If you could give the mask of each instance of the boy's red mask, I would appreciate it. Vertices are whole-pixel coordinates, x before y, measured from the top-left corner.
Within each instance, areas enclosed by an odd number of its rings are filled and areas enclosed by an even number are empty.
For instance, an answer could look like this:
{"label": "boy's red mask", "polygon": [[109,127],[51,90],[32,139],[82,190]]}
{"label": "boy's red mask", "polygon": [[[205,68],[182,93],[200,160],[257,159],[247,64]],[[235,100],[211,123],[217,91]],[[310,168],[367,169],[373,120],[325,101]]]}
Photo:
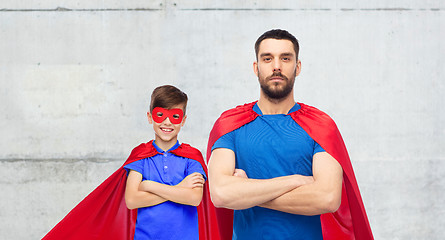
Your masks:
{"label": "boy's red mask", "polygon": [[153,120],[157,123],[161,123],[168,117],[171,123],[174,124],[179,124],[182,122],[183,118],[183,110],[178,108],[170,109],[166,109],[161,107],[157,107],[152,110],[152,116]]}

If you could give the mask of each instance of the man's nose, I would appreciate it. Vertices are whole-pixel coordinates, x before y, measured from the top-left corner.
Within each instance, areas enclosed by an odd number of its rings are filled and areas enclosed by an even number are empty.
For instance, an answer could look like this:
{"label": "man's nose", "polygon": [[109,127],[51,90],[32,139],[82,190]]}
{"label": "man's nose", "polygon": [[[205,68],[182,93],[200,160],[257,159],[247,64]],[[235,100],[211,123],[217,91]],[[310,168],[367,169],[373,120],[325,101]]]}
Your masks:
{"label": "man's nose", "polygon": [[275,61],[274,59],[273,66],[273,71],[276,72],[276,71],[281,72],[281,63],[280,61],[276,59]]}

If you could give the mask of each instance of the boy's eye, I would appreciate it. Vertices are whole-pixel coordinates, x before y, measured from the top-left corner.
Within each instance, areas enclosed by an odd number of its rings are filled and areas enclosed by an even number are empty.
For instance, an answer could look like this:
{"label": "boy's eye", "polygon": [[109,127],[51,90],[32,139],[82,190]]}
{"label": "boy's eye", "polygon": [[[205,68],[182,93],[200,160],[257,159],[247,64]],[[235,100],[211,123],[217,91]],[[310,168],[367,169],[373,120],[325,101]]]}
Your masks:
{"label": "boy's eye", "polygon": [[175,119],[179,119],[180,115],[179,117],[179,114],[174,114],[173,117]]}
{"label": "boy's eye", "polygon": [[163,115],[163,113],[162,112],[158,112],[155,114],[159,117],[162,117]]}

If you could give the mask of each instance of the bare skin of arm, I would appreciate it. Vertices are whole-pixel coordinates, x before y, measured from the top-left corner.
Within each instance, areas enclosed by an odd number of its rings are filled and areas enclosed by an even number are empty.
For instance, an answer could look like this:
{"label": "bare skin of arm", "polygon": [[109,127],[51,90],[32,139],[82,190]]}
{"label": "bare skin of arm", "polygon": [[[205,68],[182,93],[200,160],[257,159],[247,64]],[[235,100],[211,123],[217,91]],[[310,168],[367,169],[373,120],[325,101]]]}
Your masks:
{"label": "bare skin of arm", "polygon": [[142,181],[142,175],[138,172],[131,170],[127,178],[127,182],[125,196],[126,203],[128,208],[132,209],[157,205],[166,201],[172,201],[184,204],[198,206],[202,197],[202,188],[204,183],[204,179],[201,174],[197,173],[190,174],[177,185],[173,186],[163,184],[152,181]]}
{"label": "bare skin of arm", "polygon": [[313,170],[314,182],[294,189],[268,202],[259,205],[259,206],[284,212],[303,215],[317,215],[330,212],[335,212],[340,205],[342,188],[343,172],[339,163],[329,154],[325,152],[315,153],[313,160]]}
{"label": "bare skin of arm", "polygon": [[196,172],[191,174],[186,177],[177,185],[173,186],[147,180],[142,182],[139,189],[143,191],[151,192],[161,197],[169,200],[174,202],[186,205],[198,206],[201,201],[203,193],[203,186],[205,181],[201,173]]}
{"label": "bare skin of arm", "polygon": [[251,179],[244,177],[234,176],[235,172],[235,155],[232,150],[219,148],[212,151],[208,166],[209,172],[209,183],[212,201],[216,207],[223,207],[231,209],[244,209],[259,205],[270,201],[300,186],[313,182],[313,178],[300,175],[292,175],[268,179]]}
{"label": "bare skin of arm", "polygon": [[136,171],[131,170],[127,178],[126,188],[125,193],[125,198],[126,204],[129,209],[133,209],[137,208],[146,207],[157,205],[168,200],[153,193],[139,190],[140,185],[142,180],[142,174]]}

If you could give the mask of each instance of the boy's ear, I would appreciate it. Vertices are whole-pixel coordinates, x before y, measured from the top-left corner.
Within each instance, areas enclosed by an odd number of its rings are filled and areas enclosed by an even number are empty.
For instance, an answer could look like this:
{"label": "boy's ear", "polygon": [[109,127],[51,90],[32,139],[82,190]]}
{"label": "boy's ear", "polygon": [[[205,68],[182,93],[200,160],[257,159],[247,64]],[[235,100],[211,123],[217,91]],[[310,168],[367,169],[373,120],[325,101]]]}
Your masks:
{"label": "boy's ear", "polygon": [[148,110],[147,115],[147,116],[149,124],[152,124],[152,120],[153,122],[151,114]]}
{"label": "boy's ear", "polygon": [[184,114],[183,119],[181,123],[181,127],[184,126],[184,125],[186,121],[187,115],[185,115]]}

